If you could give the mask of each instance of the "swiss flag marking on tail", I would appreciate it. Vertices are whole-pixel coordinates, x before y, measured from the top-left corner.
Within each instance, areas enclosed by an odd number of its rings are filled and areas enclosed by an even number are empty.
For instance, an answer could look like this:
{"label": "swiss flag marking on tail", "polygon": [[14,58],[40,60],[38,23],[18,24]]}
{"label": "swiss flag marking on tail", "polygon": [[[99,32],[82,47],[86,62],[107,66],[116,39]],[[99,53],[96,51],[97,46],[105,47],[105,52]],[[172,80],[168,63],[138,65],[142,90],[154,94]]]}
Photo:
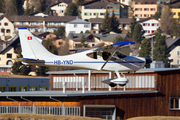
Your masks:
{"label": "swiss flag marking on tail", "polygon": [[32,36],[28,36],[27,39],[28,40],[32,40]]}

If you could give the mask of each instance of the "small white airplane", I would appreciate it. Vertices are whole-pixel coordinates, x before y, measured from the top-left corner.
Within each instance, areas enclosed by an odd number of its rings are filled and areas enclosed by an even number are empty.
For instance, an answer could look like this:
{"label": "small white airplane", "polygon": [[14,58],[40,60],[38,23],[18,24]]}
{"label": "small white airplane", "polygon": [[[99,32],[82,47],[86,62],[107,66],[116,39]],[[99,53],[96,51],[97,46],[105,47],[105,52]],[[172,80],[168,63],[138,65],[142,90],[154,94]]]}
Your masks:
{"label": "small white airplane", "polygon": [[[105,80],[101,82],[103,82],[110,85],[111,87],[115,87],[118,83],[121,87],[122,86],[126,85],[128,82],[128,80],[122,73],[123,77],[118,73],[121,72],[134,72],[144,67],[145,65],[146,64],[151,63],[151,60],[149,59],[138,57],[128,56],[119,51],[118,49],[123,47],[128,46],[131,44],[134,44],[134,42],[125,41],[123,42],[114,43],[114,44],[99,48],[93,48],[89,50],[69,55],[61,56],[55,55],[49,52],[34,36],[27,28],[18,28],[20,40],[21,45],[23,58],[22,59],[22,63],[30,65],[46,66],[50,66],[67,67],[78,69],[83,69],[101,71],[108,71],[112,73],[111,75],[111,79]],[[118,78],[114,78],[114,73],[116,73],[117,77]]]}

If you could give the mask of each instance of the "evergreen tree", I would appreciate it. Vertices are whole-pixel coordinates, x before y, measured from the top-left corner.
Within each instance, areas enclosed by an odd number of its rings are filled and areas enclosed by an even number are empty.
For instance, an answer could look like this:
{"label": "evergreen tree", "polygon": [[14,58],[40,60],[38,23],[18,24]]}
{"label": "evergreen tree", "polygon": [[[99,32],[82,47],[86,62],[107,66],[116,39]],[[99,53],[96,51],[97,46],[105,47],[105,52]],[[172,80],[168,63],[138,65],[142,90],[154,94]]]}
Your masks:
{"label": "evergreen tree", "polygon": [[136,18],[133,16],[132,21],[130,24],[130,31],[128,33],[128,37],[132,38],[135,25],[137,24]]}
{"label": "evergreen tree", "polygon": [[[139,57],[142,57],[150,59],[151,53],[151,46],[149,41],[147,40],[149,39],[144,39],[142,42],[141,47],[140,45],[141,48],[139,52]],[[150,64],[146,65],[147,68],[151,67],[150,66]]]}
{"label": "evergreen tree", "polygon": [[77,0],[76,2],[76,6],[80,6],[79,5],[84,3],[84,0]]}
{"label": "evergreen tree", "polygon": [[165,63],[165,67],[168,67],[168,62],[171,61],[167,58],[171,55],[168,53],[167,46],[165,40],[166,40],[165,36],[161,35],[162,34],[162,30],[159,28],[156,30],[159,32],[155,33],[155,41],[156,39],[153,52],[153,59],[157,61],[163,61]]}
{"label": "evergreen tree", "polygon": [[10,10],[11,8],[14,13],[14,15],[22,15],[24,12],[22,6],[24,1],[22,0],[11,0],[11,5],[12,3]]}
{"label": "evergreen tree", "polygon": [[46,0],[41,0],[41,2],[40,6],[38,6],[37,10],[43,12],[45,12],[47,6],[46,5]]}
{"label": "evergreen tree", "polygon": [[[13,64],[11,73],[12,72],[14,74],[27,75],[28,75],[31,70],[31,68],[30,67],[25,65],[20,62],[22,61],[15,61]],[[18,58],[22,58],[21,51],[19,51],[17,57]]]}
{"label": "evergreen tree", "polygon": [[0,0],[0,12],[3,12],[3,7],[4,3],[3,5],[4,1],[5,0]]}
{"label": "evergreen tree", "polygon": [[102,24],[101,30],[104,31],[108,30],[109,31],[111,26],[110,21],[111,21],[109,15],[108,11],[106,10]]}
{"label": "evergreen tree", "polygon": [[57,30],[53,33],[58,36],[61,36],[64,40],[65,36],[65,28],[63,27],[59,27],[58,30]]}
{"label": "evergreen tree", "polygon": [[83,47],[85,47],[86,38],[85,37],[83,33],[80,40]]}
{"label": "evergreen tree", "polygon": [[135,42],[140,43],[141,43],[141,40],[142,42],[144,32],[141,24],[137,23],[134,28],[132,38],[133,38]]}
{"label": "evergreen tree", "polygon": [[162,18],[161,17],[161,12],[157,11],[152,17],[156,19]]}
{"label": "evergreen tree", "polygon": [[88,30],[86,30],[85,33],[90,33],[90,31]]}
{"label": "evergreen tree", "polygon": [[52,7],[48,6],[45,11],[46,14],[50,14],[51,10],[51,8]]}
{"label": "evergreen tree", "polygon": [[[51,39],[49,39],[45,41],[44,46],[48,51],[52,53],[57,55],[58,54],[58,50],[56,46],[53,44]],[[36,74],[39,76],[46,76],[47,75],[46,72],[48,71],[48,67],[44,66],[38,66],[38,68],[36,68]]]}
{"label": "evergreen tree", "polygon": [[64,15],[67,16],[78,16],[78,10],[77,12],[78,7],[73,3],[72,3],[68,4],[68,6],[66,8]]}
{"label": "evergreen tree", "polygon": [[120,26],[119,22],[116,17],[114,13],[114,9],[113,12],[111,19],[110,17],[110,30],[117,33],[121,33],[121,29],[119,29],[119,24]]}
{"label": "evergreen tree", "polygon": [[117,35],[113,41],[113,43],[115,43],[124,41],[124,39],[119,35]]}

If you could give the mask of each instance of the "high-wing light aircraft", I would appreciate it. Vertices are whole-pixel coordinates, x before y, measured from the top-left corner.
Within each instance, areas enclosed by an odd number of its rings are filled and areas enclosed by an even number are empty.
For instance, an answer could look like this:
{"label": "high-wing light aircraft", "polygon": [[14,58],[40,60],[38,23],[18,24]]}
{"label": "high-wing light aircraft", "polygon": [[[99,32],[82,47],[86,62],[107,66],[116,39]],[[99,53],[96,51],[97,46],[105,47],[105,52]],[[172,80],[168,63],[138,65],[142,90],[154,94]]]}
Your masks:
{"label": "high-wing light aircraft", "polygon": [[[128,79],[122,74],[121,76],[118,72],[134,72],[142,68],[147,64],[151,62],[151,60],[144,58],[138,57],[128,56],[124,54],[120,51],[118,49],[123,47],[128,46],[131,44],[134,44],[134,42],[125,41],[123,42],[114,43],[114,44],[99,48],[93,48],[89,50],[69,55],[61,56],[55,55],[49,52],[34,36],[27,28],[18,28],[20,40],[21,45],[23,58],[22,61],[25,64],[43,66],[49,66],[68,67],[72,68],[83,69],[101,71],[107,71],[112,72],[111,77],[111,79],[105,80],[103,82],[110,85],[111,87],[115,87],[118,83],[121,87],[122,86],[126,85],[128,83]],[[114,74],[115,72],[117,76],[118,77],[114,79]]]}

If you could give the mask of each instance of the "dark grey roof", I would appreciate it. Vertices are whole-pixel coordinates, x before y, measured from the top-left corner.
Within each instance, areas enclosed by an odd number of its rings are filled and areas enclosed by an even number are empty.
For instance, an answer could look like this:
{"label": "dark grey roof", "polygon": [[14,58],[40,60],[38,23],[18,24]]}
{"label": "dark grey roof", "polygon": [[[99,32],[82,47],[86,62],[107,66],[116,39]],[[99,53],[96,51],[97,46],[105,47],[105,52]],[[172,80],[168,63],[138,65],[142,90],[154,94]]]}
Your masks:
{"label": "dark grey roof", "polygon": [[132,94],[143,94],[147,93],[145,94],[154,93],[158,93],[158,91],[156,90],[129,90],[127,91],[85,91],[85,93],[82,93],[82,91],[66,91],[66,93],[63,93],[63,91],[34,91],[18,92],[4,92],[0,93],[0,97],[4,97],[8,96],[15,97],[77,97],[86,96],[103,95],[115,95]]}
{"label": "dark grey roof", "polygon": [[81,19],[76,19],[74,20],[69,22],[69,24],[90,24],[90,23]]}
{"label": "dark grey roof", "polygon": [[[119,18],[116,20],[118,20],[120,24],[130,24],[130,23],[132,20],[132,18]],[[103,18],[90,18],[90,23],[102,23],[103,22]]]}
{"label": "dark grey roof", "polygon": [[170,38],[166,40],[166,44],[168,48],[173,45],[173,44],[179,40],[180,40],[180,38],[174,38],[176,39]]}
{"label": "dark grey roof", "polygon": [[[98,38],[98,39],[102,39],[104,41],[113,41],[114,38],[119,35],[124,39],[126,39],[127,35],[128,34],[102,34],[104,35],[96,34],[92,34],[94,36]],[[72,33],[73,37],[74,38],[70,38],[74,41],[80,41],[81,38],[83,34],[79,33]],[[88,33],[89,34],[84,34],[85,37],[90,36],[88,35],[92,35]]]}
{"label": "dark grey roof", "polygon": [[19,21],[25,22],[32,21],[38,22],[39,21],[46,21],[61,22],[68,22],[73,20],[76,19],[76,16],[22,16],[11,15],[7,16],[4,16],[8,18],[6,19],[8,19],[12,22]]}

